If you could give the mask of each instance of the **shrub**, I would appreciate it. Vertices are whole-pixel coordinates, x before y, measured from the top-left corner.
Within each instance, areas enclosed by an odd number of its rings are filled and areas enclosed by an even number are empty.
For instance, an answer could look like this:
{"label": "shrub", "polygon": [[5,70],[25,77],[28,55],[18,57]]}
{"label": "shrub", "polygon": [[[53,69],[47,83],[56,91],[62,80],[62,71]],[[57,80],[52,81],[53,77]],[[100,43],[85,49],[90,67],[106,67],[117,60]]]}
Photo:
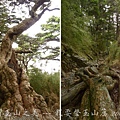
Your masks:
{"label": "shrub", "polygon": [[60,73],[58,72],[53,74],[43,73],[37,68],[33,68],[30,72],[29,76],[30,78],[30,83],[31,85],[37,93],[42,95],[45,96],[45,93],[55,93],[58,97],[59,95],[60,82],[59,78],[60,80]]}

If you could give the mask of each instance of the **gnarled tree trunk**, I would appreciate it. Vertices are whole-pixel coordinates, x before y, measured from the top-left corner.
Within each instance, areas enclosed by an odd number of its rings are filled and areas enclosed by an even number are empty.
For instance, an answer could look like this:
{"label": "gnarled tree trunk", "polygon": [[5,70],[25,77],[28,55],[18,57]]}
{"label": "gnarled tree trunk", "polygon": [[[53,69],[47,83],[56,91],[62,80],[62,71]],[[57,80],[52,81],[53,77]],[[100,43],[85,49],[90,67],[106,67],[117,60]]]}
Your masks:
{"label": "gnarled tree trunk", "polygon": [[[46,10],[48,10],[47,6],[45,9],[43,9],[41,13],[37,15],[36,14],[30,18],[27,18],[24,20],[19,24],[9,29],[2,41],[2,43],[0,47],[0,105],[2,109],[2,111],[0,111],[0,114],[2,114],[2,120],[3,118],[8,120],[8,117],[11,117],[11,119],[17,119],[21,117],[21,119],[26,119],[31,120],[29,119],[35,120],[33,119],[44,120],[53,120],[57,119],[52,116],[48,110],[47,105],[43,97],[42,96],[37,94],[30,85],[29,80],[28,82],[28,77],[23,69],[19,66],[17,61],[16,59],[15,52],[12,48],[12,43],[17,40],[17,38],[22,32],[26,30],[39,20]],[[40,3],[39,0],[38,0],[39,4],[36,3],[33,8],[34,9],[34,13],[44,2],[48,2],[50,1],[42,0]]]}
{"label": "gnarled tree trunk", "polygon": [[[0,72],[0,78],[1,83],[0,88],[0,104],[3,111],[3,113],[7,111],[5,110],[8,110],[9,114],[16,114],[19,116],[25,115],[25,113],[28,112],[26,115],[27,117],[27,115],[32,116],[29,114],[32,114],[34,119],[38,117],[38,119],[42,120],[46,119],[51,119],[51,120],[55,119],[51,114],[50,116],[50,111],[48,111],[46,102],[42,96],[37,94],[30,85],[28,78],[26,74],[22,68],[20,68],[18,64],[15,56],[15,52],[13,51],[12,50],[12,55],[10,60],[9,60],[8,64],[7,64],[3,66],[1,71]],[[8,117],[7,115],[6,119]],[[30,119],[29,117],[28,119]]]}
{"label": "gnarled tree trunk", "polygon": [[[119,67],[120,69],[120,64],[116,65],[118,66],[113,65],[108,69],[105,64],[101,63],[103,64],[98,63],[96,64],[91,62],[91,63],[86,61],[77,55],[71,48],[65,45],[63,46],[62,59],[62,94],[61,98],[62,112],[62,120],[70,119],[79,120],[119,120],[120,118],[119,104],[120,100],[119,87],[120,76],[119,74],[120,72]],[[72,52],[68,53],[66,49],[71,49],[72,50],[68,50]]]}

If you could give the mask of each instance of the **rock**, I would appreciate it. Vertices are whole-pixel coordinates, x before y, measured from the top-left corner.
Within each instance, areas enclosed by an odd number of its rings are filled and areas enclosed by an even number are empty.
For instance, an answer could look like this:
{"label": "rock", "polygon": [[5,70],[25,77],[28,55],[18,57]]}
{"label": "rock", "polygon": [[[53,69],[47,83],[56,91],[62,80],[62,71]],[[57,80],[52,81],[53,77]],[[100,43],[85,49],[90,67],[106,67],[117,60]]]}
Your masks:
{"label": "rock", "polygon": [[92,74],[98,74],[99,73],[97,68],[93,66],[94,67],[90,67],[89,70]]}
{"label": "rock", "polygon": [[73,55],[75,56],[71,56],[72,60],[77,63],[78,66],[80,67],[84,67],[88,66],[88,64],[86,60],[87,59],[84,59],[78,56],[79,55]]}

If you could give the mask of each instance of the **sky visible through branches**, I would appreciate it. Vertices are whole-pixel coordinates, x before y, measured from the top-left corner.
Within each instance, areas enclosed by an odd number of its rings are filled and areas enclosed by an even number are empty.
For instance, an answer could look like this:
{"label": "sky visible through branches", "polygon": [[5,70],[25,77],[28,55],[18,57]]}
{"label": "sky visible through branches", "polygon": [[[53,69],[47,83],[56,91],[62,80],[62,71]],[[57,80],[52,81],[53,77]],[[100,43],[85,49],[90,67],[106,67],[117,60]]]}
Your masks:
{"label": "sky visible through branches", "polygon": [[[61,14],[60,10],[55,10],[51,11],[46,11],[39,21],[32,26],[27,30],[23,32],[23,34],[28,35],[32,37],[33,37],[38,33],[42,32],[41,27],[41,25],[46,23],[46,22],[50,17],[55,16],[60,17],[61,15]],[[47,60],[42,60],[40,61],[36,60],[36,64],[35,62],[34,66],[39,68],[44,72],[52,73],[56,72],[60,70],[60,61],[53,60],[45,61]],[[60,8],[61,6],[61,1],[59,0],[51,0],[51,5],[50,9],[56,8]],[[60,48],[60,44],[59,42],[55,42],[55,41],[53,42],[52,42],[47,43],[51,46],[59,46]],[[13,45],[13,48],[16,48],[18,46],[15,42]],[[30,64],[28,65],[34,64],[30,62]]]}

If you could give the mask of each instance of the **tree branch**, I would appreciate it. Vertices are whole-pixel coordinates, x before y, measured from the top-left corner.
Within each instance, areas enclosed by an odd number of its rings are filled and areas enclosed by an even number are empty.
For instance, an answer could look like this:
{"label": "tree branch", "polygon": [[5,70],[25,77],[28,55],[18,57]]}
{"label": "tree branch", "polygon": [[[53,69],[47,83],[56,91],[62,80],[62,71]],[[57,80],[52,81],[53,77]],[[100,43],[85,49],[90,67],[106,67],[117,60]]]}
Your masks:
{"label": "tree branch", "polygon": [[54,58],[47,58],[49,57],[42,58],[41,56],[40,60],[51,60],[60,61],[60,59]]}
{"label": "tree branch", "polygon": [[60,39],[59,38],[56,38],[52,39],[47,39],[42,42],[48,42],[53,41],[60,42]]}
{"label": "tree branch", "polygon": [[73,100],[80,92],[81,91],[85,90],[86,88],[86,84],[84,82],[80,82],[82,83],[79,83],[73,87],[71,88],[70,88],[69,92],[66,93],[61,96],[62,100],[61,98],[61,105],[63,106],[67,104]]}
{"label": "tree branch", "polygon": [[35,17],[36,15],[36,13],[35,13],[39,7],[43,5],[45,1],[46,2],[50,2],[50,0],[37,0],[35,3],[35,4],[32,8],[29,14],[32,16],[30,17]]}
{"label": "tree branch", "polygon": [[61,9],[58,8],[55,8],[51,9],[47,9],[48,11],[59,10]]}
{"label": "tree branch", "polygon": [[27,53],[33,53],[33,51],[29,50],[15,50],[15,53],[20,53],[18,54]]}
{"label": "tree branch", "polygon": [[[38,21],[47,9],[46,7],[45,9],[43,9],[41,13],[37,16],[33,17],[35,18],[30,17],[32,18],[27,18],[24,20],[19,24],[15,26],[8,30],[8,31],[2,41],[0,52],[0,59],[3,59],[3,63],[0,63],[2,68],[3,64],[4,62],[4,64],[8,62],[11,57],[12,51],[12,44],[14,40],[15,42],[17,38],[21,33],[29,28]],[[44,1],[46,0],[41,0]]]}

